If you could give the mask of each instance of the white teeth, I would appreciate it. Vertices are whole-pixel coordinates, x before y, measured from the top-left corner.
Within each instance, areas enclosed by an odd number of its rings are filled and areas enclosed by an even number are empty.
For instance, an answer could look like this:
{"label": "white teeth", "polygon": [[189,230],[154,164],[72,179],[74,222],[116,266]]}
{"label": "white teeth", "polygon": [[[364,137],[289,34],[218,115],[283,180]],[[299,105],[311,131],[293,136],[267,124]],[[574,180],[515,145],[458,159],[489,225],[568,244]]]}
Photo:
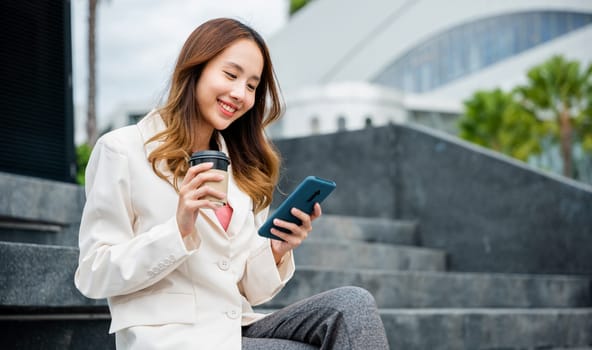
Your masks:
{"label": "white teeth", "polygon": [[234,108],[233,108],[230,106],[223,103],[220,103],[221,107],[225,110],[229,112],[233,113],[237,110]]}

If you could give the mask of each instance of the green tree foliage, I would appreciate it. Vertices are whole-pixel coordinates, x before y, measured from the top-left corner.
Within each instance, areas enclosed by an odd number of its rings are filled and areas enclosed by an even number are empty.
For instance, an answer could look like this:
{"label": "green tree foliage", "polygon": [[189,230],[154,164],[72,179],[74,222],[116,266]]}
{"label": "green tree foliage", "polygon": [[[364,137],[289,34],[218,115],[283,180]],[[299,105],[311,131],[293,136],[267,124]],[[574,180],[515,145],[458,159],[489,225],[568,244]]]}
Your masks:
{"label": "green tree foliage", "polygon": [[547,128],[546,124],[539,123],[534,115],[522,106],[512,101],[507,107],[502,116],[502,126],[500,134],[500,141],[503,147],[502,151],[507,154],[522,161],[527,161],[530,156],[540,154],[542,151],[541,140],[543,140]]}
{"label": "green tree foliage", "polygon": [[[587,95],[587,103],[586,107],[579,117],[576,118],[575,123],[578,130],[580,130],[582,146],[587,153],[592,153],[592,82],[587,85],[586,97]],[[592,64],[588,67],[588,71],[592,70]],[[590,75],[589,71],[587,75]]]}
{"label": "green tree foliage", "polygon": [[311,1],[312,0],[291,0],[290,3],[290,7],[289,12],[291,16],[301,9]]}
{"label": "green tree foliage", "polygon": [[459,123],[460,137],[467,140],[506,154],[524,161],[531,155],[540,153],[541,149],[538,139],[540,132],[536,119],[531,113],[515,102],[512,95],[499,89],[489,91],[478,91],[469,99],[464,102],[465,112]]}
{"label": "green tree foliage", "polygon": [[92,148],[86,143],[85,143],[76,147],[77,172],[76,179],[78,184],[84,185],[85,181],[85,173],[87,164],[90,157],[91,152]]}
{"label": "green tree foliage", "polygon": [[507,107],[512,101],[510,95],[499,89],[491,91],[478,91],[469,99],[464,102],[465,112],[459,123],[460,131],[460,137],[467,140],[478,144],[501,152],[502,148],[500,136],[502,125],[502,116]]}
{"label": "green tree foliage", "polygon": [[581,70],[578,61],[568,61],[560,56],[556,56],[530,69],[527,74],[527,82],[507,93],[499,89],[488,91],[476,91],[465,103],[465,112],[459,121],[460,137],[467,140],[504,153],[521,160],[526,161],[529,157],[542,153],[543,144],[559,144],[563,166],[563,175],[573,177],[572,160],[574,145],[581,145],[586,152],[592,152],[592,63],[586,70]]}

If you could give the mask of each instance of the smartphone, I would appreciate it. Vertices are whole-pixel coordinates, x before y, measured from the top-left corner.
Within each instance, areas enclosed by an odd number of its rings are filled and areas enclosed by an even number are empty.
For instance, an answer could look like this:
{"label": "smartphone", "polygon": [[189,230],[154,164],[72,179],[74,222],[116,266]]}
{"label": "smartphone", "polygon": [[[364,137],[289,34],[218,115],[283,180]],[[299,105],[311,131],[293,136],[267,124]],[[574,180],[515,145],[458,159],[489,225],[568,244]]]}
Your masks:
{"label": "smartphone", "polygon": [[269,232],[272,227],[287,233],[290,231],[273,225],[273,220],[277,218],[300,225],[301,221],[290,213],[291,209],[295,207],[308,214],[312,214],[315,203],[321,203],[335,189],[336,185],[333,181],[313,176],[307,176],[285,200],[281,204],[258,230],[259,235],[269,238],[278,240],[282,239]]}

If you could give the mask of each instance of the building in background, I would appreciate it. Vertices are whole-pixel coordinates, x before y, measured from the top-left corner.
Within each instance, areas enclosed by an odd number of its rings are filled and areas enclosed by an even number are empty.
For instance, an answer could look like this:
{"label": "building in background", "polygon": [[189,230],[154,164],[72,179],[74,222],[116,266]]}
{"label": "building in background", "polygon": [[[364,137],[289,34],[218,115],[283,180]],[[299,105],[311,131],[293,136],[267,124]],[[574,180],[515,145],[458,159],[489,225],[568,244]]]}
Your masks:
{"label": "building in background", "polygon": [[587,64],[592,60],[592,0],[502,0],[493,2],[482,0],[457,0],[444,2],[437,0],[377,0],[366,2],[362,6],[356,0],[323,0],[313,2],[297,13],[286,26],[272,37],[269,43],[277,74],[287,102],[286,116],[269,132],[275,138],[296,136],[362,127],[409,120],[454,133],[456,117],[462,112],[462,101],[478,89],[509,88],[523,82],[527,69],[542,62],[554,54],[560,54]]}
{"label": "building in background", "polygon": [[144,101],[127,102],[118,104],[109,114],[103,117],[101,128],[98,133],[102,134],[120,128],[127,125],[135,124],[146,115],[154,108],[157,108],[157,103],[146,100]]}
{"label": "building in background", "polygon": [[[296,91],[290,95],[289,112],[294,118],[284,118],[283,123],[271,124],[269,134],[282,133],[281,129],[273,129],[281,125],[284,129],[289,130],[292,135],[304,135],[329,133],[348,129],[358,129],[369,126],[391,122],[404,122],[407,117],[406,112],[403,107],[402,95],[399,91],[363,82],[328,85],[314,86]],[[325,116],[334,114],[336,118],[332,120],[325,118]],[[306,118],[298,118],[298,116],[306,116]]]}

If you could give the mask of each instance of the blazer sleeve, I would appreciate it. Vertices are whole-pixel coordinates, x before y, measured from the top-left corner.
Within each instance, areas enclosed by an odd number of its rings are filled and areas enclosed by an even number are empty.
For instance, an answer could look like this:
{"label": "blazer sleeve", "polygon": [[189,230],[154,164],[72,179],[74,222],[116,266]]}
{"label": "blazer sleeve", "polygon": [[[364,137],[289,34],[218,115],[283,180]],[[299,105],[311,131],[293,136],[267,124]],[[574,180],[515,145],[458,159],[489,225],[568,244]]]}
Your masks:
{"label": "blazer sleeve", "polygon": [[83,212],[79,235],[79,245],[80,249],[79,264],[75,274],[75,285],[83,295],[92,298],[103,298],[135,292],[156,283],[179,265],[199,247],[199,237],[191,236],[186,240],[182,239],[174,216],[164,223],[155,226],[147,232],[137,233],[133,231],[134,214],[130,192],[130,174],[127,156],[112,138],[109,143],[104,136],[97,143],[89,160],[86,173],[86,191],[87,199]]}
{"label": "blazer sleeve", "polygon": [[[281,291],[288,281],[292,278],[295,271],[295,265],[292,251],[286,253],[278,265],[276,266],[269,239],[257,236],[257,239],[260,243],[257,249],[252,252],[246,261],[245,272],[239,284],[239,288],[251,305],[258,305],[266,302],[270,300]],[[255,217],[255,226],[260,228],[268,214],[269,208],[267,208]]]}

